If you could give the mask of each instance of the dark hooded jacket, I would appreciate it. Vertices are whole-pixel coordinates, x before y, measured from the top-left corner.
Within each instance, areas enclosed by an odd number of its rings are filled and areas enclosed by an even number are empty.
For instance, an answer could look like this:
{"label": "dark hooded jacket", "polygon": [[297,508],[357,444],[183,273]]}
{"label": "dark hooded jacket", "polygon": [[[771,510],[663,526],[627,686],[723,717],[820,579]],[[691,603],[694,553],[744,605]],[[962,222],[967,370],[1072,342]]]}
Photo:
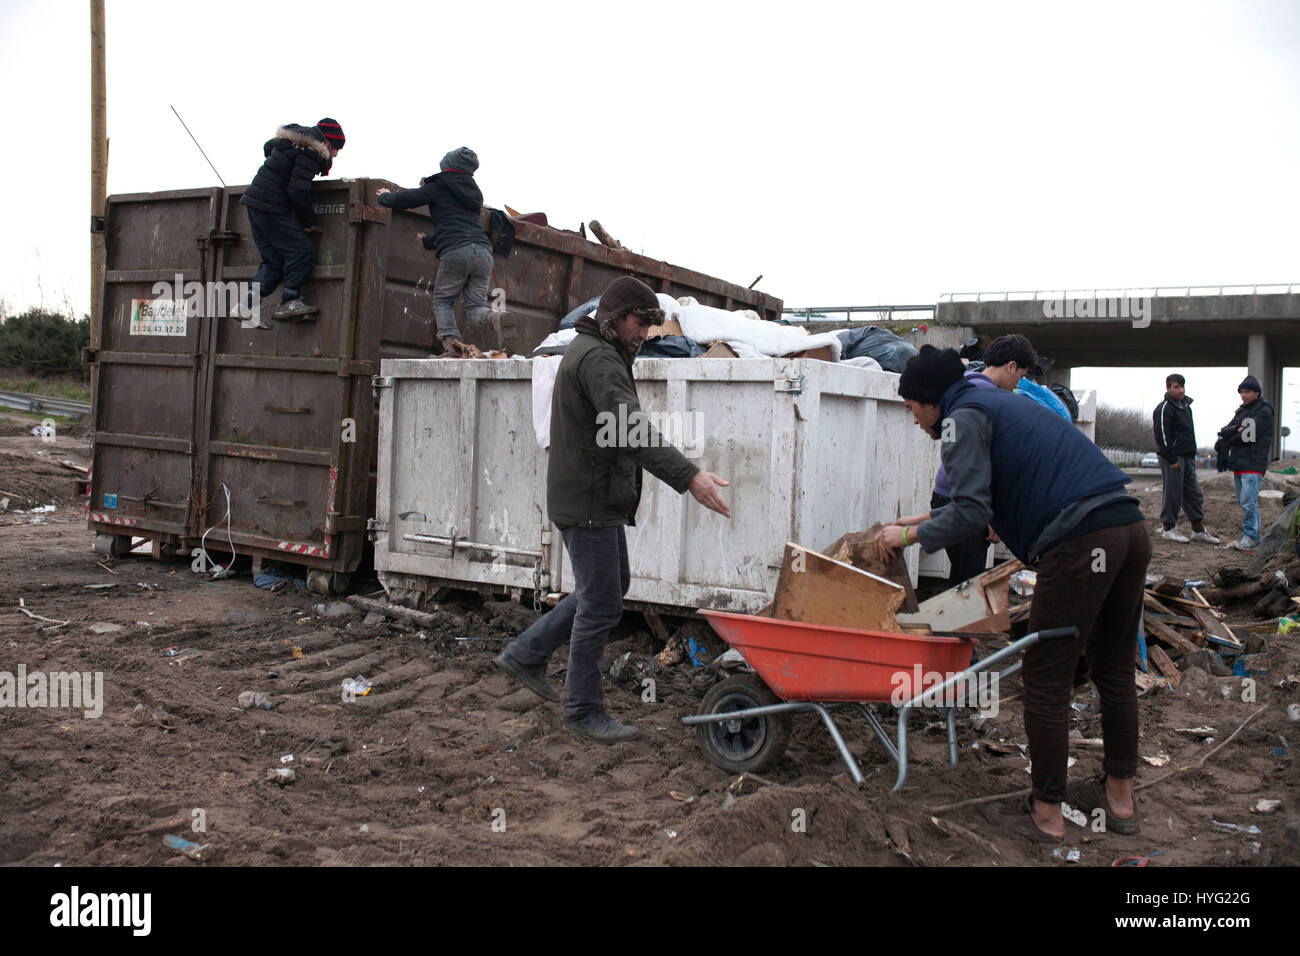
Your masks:
{"label": "dark hooded jacket", "polygon": [[[1240,406],[1229,424],[1220,430],[1215,449],[1224,465],[1219,470],[1265,473],[1269,462],[1274,430],[1275,411],[1273,405],[1261,397],[1250,404]],[[1246,432],[1244,427],[1248,421],[1253,423],[1253,441],[1245,441]]]}
{"label": "dark hooded jacket", "polygon": [[1168,392],[1153,413],[1153,429],[1159,455],[1171,465],[1176,464],[1180,458],[1197,455],[1192,412],[1190,406],[1192,399],[1185,395],[1181,401],[1173,399]]}
{"label": "dark hooded jacket", "polygon": [[265,161],[242,197],[241,204],[265,212],[284,214],[293,213],[303,227],[316,224],[310,197],[311,183],[315,175],[328,173],[332,165],[332,157],[324,136],[318,128],[289,124],[278,128],[275,137],[264,144]]}
{"label": "dark hooded jacket", "polygon": [[434,249],[439,258],[452,249],[469,244],[481,244],[491,249],[489,237],[480,224],[483,196],[471,173],[458,170],[447,170],[423,179],[419,188],[397,190],[378,196],[379,205],[397,209],[408,209],[427,204],[433,221],[434,231],[432,237],[426,235],[424,241],[425,248]]}
{"label": "dark hooded jacket", "polygon": [[557,525],[596,528],[633,525],[641,497],[643,468],[682,494],[699,469],[663,439],[648,421],[639,429],[642,418],[631,362],[627,352],[603,336],[594,320],[584,319],[576,323],[577,337],[570,343],[557,372],[552,399],[551,440],[547,468],[547,498],[549,518]]}

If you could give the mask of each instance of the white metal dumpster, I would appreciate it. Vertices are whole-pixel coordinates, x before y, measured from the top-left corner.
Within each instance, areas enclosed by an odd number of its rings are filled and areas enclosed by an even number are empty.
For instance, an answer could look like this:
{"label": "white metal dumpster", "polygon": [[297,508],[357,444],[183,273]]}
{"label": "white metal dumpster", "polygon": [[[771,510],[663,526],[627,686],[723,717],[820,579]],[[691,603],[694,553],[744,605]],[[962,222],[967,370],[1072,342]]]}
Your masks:
{"label": "white metal dumpster", "polygon": [[[810,359],[637,359],[635,373],[643,406],[649,412],[684,412],[700,425],[698,465],[732,482],[724,492],[733,514],[729,521],[647,475],[636,526],[628,529],[632,581],[627,602],[677,609],[709,608],[753,612],[769,601],[786,541],[824,549],[842,534],[927,508],[940,446],[919,431],[897,393],[897,376]],[[444,585],[504,591],[568,592],[573,584],[560,536],[545,516],[546,454],[535,440],[532,423],[532,363],[525,360],[384,360],[375,384],[380,403],[377,509],[371,523],[376,569],[385,588],[431,590]]]}

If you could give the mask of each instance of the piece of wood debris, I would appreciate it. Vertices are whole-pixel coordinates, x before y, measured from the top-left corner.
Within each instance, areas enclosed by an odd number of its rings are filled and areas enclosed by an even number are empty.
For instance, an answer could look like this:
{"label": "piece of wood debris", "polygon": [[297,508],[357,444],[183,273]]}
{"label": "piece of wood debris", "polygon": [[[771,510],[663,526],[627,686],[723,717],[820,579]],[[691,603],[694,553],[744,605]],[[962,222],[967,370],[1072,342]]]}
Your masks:
{"label": "piece of wood debris", "polygon": [[1158,619],[1151,615],[1144,615],[1144,623],[1148,631],[1162,640],[1178,653],[1192,653],[1201,648],[1191,640],[1178,633]]}
{"label": "piece of wood debris", "polygon": [[1174,688],[1180,686],[1182,674],[1163,649],[1155,645],[1151,645],[1148,649],[1148,656],[1165,676],[1169,678]]}
{"label": "piece of wood debris", "polygon": [[966,828],[937,816],[931,815],[930,820],[933,825],[946,834],[964,837],[986,848],[998,856],[1002,855],[1000,851],[995,844]]}
{"label": "piece of wood debris", "polygon": [[1242,643],[1224,623],[1206,610],[1201,608],[1194,608],[1193,613],[1204,629],[1208,639],[1237,648],[1243,647]]}
{"label": "piece of wood debris", "polygon": [[831,558],[791,542],[787,542],[773,600],[771,618],[830,626],[891,631],[897,631],[898,625],[895,615],[904,600],[905,590],[896,583]]}

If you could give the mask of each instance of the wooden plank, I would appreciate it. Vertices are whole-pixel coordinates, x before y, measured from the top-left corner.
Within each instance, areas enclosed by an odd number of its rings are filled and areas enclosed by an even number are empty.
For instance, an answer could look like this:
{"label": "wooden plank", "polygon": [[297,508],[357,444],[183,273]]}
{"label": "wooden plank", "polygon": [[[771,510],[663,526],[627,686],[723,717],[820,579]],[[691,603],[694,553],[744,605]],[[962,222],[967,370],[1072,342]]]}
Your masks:
{"label": "wooden plank", "polygon": [[895,614],[904,599],[904,589],[896,583],[787,541],[772,606],[771,616],[780,619],[832,626],[891,631],[899,630]]}
{"label": "wooden plank", "polygon": [[1193,613],[1204,629],[1208,640],[1213,640],[1239,648],[1243,646],[1230,629],[1207,609],[1199,608],[1194,608]]}
{"label": "wooden plank", "polygon": [[1144,603],[1146,607],[1161,614],[1172,615],[1174,612],[1159,600],[1156,597],[1150,590],[1144,591]]}
{"label": "wooden plank", "polygon": [[1135,682],[1139,692],[1139,696],[1143,696],[1153,688],[1160,686],[1168,686],[1169,682],[1167,678],[1159,677],[1154,677],[1135,669]]}
{"label": "wooden plank", "polygon": [[1024,567],[1017,559],[997,567],[921,603],[916,613],[899,615],[902,623],[925,623],[936,633],[987,632],[1007,632],[1010,627],[1010,606],[1008,588],[1010,576]]}
{"label": "wooden plank", "polygon": [[890,580],[904,588],[905,594],[901,610],[908,613],[915,613],[919,607],[910,579],[902,549],[895,551],[893,559],[888,562],[881,562],[875,550],[875,539],[884,526],[878,522],[865,531],[846,533],[829,546],[823,554],[834,560],[849,564],[856,568]]}
{"label": "wooden plank", "polygon": [[1190,653],[1199,649],[1198,645],[1189,639],[1179,634],[1151,615],[1144,615],[1144,622],[1148,631],[1168,644],[1179,653]]}
{"label": "wooden plank", "polygon": [[[1162,596],[1161,600],[1187,606],[1191,608],[1203,608],[1204,606],[1195,601],[1183,598],[1168,596]],[[1218,616],[1222,616],[1212,606],[1209,610]]]}
{"label": "wooden plank", "polygon": [[1205,607],[1210,607],[1209,603],[1201,593],[1199,589],[1194,587],[1191,590],[1193,597]]}
{"label": "wooden plank", "polygon": [[1150,658],[1161,672],[1169,678],[1175,688],[1179,686],[1181,679],[1181,673],[1171,660],[1163,649],[1158,646],[1152,645],[1149,649]]}

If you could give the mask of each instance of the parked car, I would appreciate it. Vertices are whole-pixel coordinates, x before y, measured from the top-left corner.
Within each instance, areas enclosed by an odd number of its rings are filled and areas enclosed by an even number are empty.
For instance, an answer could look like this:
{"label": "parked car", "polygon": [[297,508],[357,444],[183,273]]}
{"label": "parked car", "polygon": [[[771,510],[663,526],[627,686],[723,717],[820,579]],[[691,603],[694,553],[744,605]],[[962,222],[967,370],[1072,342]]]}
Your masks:
{"label": "parked car", "polygon": [[1146,453],[1141,460],[1141,468],[1159,468],[1159,459],[1157,453]]}

